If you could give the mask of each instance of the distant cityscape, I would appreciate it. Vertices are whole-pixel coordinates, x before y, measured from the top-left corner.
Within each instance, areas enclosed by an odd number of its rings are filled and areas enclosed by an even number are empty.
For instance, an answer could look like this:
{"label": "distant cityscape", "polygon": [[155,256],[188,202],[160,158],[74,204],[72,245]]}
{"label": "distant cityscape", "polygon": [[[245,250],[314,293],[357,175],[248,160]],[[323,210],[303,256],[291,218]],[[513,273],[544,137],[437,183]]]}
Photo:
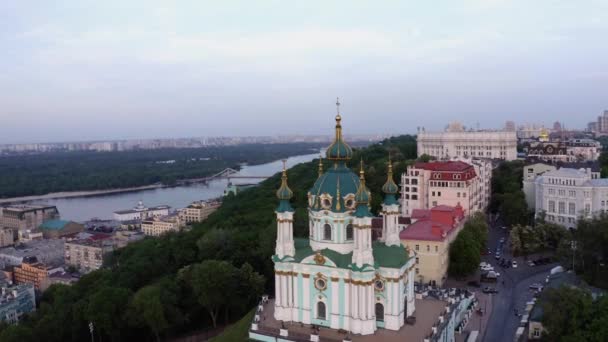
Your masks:
{"label": "distant cityscape", "polygon": [[[245,144],[273,144],[296,143],[327,143],[331,142],[332,136],[328,135],[286,135],[282,136],[240,136],[180,138],[146,139],[118,140],[98,141],[66,142],[33,143],[11,144],[6,144],[0,145],[0,154],[23,153],[36,153],[70,151],[90,151],[105,152],[139,150],[164,149],[171,148],[199,148],[221,146],[233,146]],[[370,142],[379,141],[390,136],[386,134],[354,135],[347,137],[354,142]]]}

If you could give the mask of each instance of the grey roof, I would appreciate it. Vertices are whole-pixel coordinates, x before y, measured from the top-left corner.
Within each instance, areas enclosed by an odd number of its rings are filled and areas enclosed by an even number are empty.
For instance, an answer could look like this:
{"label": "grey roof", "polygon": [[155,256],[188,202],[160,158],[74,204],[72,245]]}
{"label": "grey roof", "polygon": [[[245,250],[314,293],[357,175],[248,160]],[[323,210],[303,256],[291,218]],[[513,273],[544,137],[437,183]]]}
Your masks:
{"label": "grey roof", "polygon": [[608,187],[608,178],[602,178],[598,179],[592,179],[587,181],[584,185],[586,185],[596,187]]}
{"label": "grey roof", "polygon": [[579,178],[588,178],[589,176],[583,171],[578,169],[568,168],[559,168],[561,169],[548,171],[543,174],[543,176],[552,177],[558,177]]}

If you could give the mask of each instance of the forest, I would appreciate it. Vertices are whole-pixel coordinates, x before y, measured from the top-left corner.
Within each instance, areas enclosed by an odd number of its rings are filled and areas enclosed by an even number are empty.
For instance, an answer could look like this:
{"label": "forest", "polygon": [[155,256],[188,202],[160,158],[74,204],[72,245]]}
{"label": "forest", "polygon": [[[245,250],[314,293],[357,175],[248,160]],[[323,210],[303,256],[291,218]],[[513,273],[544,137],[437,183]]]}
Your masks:
{"label": "forest", "polygon": [[236,169],[241,163],[260,164],[291,156],[314,153],[322,147],[319,143],[294,143],[292,144],[254,144],[200,148],[174,148],[112,152],[76,151],[4,156],[0,157],[0,198],[8,198],[33,195],[40,195],[54,192],[99,190],[134,187],[160,183],[171,186],[178,180],[203,177],[211,175],[229,167]]}
{"label": "forest", "polygon": [[[53,285],[42,296],[39,309],[18,325],[0,327],[0,341],[90,341],[89,322],[93,323],[95,341],[158,341],[210,330],[214,327],[235,321],[251,310],[262,293],[272,293],[274,277],[271,256],[274,252],[276,233],[274,211],[278,202],[274,194],[281,181],[278,173],[256,187],[226,198],[222,206],[204,222],[193,227],[191,231],[170,234],[157,238],[147,238],[114,252],[103,269],[85,275],[73,286]],[[416,142],[413,136],[399,136],[355,151],[350,166],[356,171],[360,159],[364,160],[367,184],[372,192],[372,208],[377,212],[382,198],[381,187],[386,180],[387,162],[390,154],[394,162],[395,174],[399,175],[416,156]],[[297,165],[288,171],[289,184],[295,195],[292,204],[296,210],[295,235],[307,236],[306,194],[317,176],[318,159],[312,162]]]}

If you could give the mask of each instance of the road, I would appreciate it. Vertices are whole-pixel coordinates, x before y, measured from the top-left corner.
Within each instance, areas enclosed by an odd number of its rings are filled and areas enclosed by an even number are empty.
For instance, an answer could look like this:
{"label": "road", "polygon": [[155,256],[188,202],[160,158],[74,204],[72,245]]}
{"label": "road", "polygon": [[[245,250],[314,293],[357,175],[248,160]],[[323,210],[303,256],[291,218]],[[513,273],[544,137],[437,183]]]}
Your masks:
{"label": "road", "polygon": [[[491,263],[497,271],[501,273],[500,279],[496,286],[499,292],[492,299],[493,304],[490,318],[482,340],[490,342],[510,342],[514,341],[515,333],[520,323],[521,317],[516,316],[515,310],[521,313],[525,307],[525,303],[529,301],[533,298],[533,292],[529,289],[529,285],[536,282],[543,283],[551,268],[557,264],[551,264],[531,267],[527,265],[523,257],[513,258],[508,249],[508,230],[502,230],[497,226],[490,227],[488,241],[488,245],[492,251],[491,255],[485,256],[481,259]],[[518,264],[518,268],[502,268],[498,266],[498,262],[494,257],[494,253],[501,237],[505,237],[507,240],[503,249],[502,258],[516,260]]]}

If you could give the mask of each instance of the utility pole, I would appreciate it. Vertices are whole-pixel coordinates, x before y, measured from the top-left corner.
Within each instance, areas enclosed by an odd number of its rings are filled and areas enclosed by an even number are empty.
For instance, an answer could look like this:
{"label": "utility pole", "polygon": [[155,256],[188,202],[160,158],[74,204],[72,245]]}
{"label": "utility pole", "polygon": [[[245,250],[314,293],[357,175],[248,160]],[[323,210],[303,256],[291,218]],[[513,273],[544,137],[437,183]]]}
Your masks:
{"label": "utility pole", "polygon": [[94,330],[94,326],[92,322],[89,322],[89,329],[91,336],[91,341],[94,342],[94,333],[93,335]]}

